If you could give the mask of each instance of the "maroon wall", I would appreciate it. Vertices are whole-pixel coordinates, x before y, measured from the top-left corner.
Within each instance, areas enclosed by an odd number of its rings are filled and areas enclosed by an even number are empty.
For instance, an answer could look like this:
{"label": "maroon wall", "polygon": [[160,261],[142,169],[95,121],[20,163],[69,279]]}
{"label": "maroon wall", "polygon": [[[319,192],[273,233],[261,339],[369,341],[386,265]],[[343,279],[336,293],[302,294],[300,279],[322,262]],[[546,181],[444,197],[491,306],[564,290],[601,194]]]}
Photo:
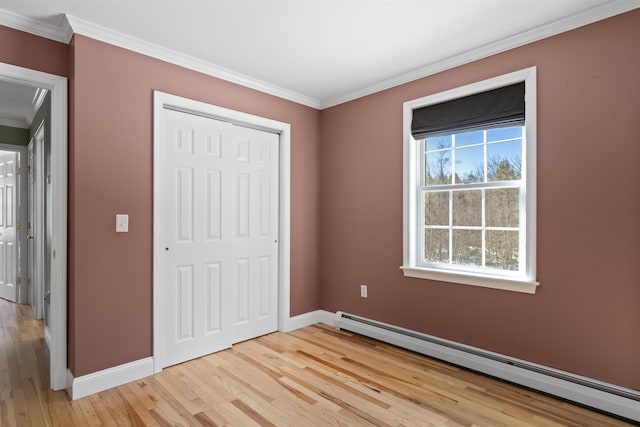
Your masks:
{"label": "maroon wall", "polygon": [[[76,35],[71,46],[71,109],[73,113],[70,135],[70,286],[70,368],[75,377],[149,356],[152,348],[152,90],[157,90],[285,122],[291,123],[291,223],[291,316],[319,309],[318,271],[319,129],[319,111],[88,38]],[[115,213],[130,214],[129,233],[114,233]]]}
{"label": "maroon wall", "polygon": [[6,27],[0,25],[0,62],[6,63],[36,70],[62,76],[68,76],[68,47],[66,44],[57,42]]}
{"label": "maroon wall", "polygon": [[[321,220],[321,288],[323,308],[332,311],[341,310],[628,387],[640,389],[640,199],[637,186],[640,181],[640,57],[638,47],[640,36],[640,10],[625,14],[323,111],[321,115],[322,143]],[[402,263],[402,106],[403,102],[531,66],[538,66],[538,160],[537,251],[539,290],[533,295],[402,277],[399,267]],[[359,284],[369,285],[369,299],[359,298]]]}
{"label": "maroon wall", "polygon": [[[634,185],[640,181],[639,81],[640,61],[635,44],[640,38],[640,10],[623,15],[323,111],[322,112],[76,35],[71,47],[0,26],[0,61],[69,77],[69,174],[69,365],[75,377],[152,355],[152,89],[156,89],[292,124],[292,224],[291,315],[319,309],[343,310],[640,390],[640,268],[640,199]],[[402,264],[402,102],[533,65],[538,66],[538,275],[541,285],[535,296],[403,277],[398,267]],[[116,234],[113,230],[115,212],[130,213],[130,234]],[[359,299],[360,283],[369,284],[369,299]]]}

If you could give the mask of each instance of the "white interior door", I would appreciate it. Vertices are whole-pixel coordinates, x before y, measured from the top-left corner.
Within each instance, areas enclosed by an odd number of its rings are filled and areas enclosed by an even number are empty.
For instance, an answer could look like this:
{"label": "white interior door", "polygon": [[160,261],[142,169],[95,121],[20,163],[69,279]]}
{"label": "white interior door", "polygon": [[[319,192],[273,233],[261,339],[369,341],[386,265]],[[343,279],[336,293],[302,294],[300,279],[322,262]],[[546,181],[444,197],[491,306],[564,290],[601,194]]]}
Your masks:
{"label": "white interior door", "polygon": [[35,319],[41,319],[36,312],[37,302],[35,285],[34,257],[35,259],[34,236],[34,206],[35,202],[34,161],[34,138],[29,143],[27,149],[28,188],[28,201],[27,244],[27,256],[28,260],[27,267],[29,304],[31,305],[33,314]]}
{"label": "white interior door", "polygon": [[16,161],[17,153],[13,152],[0,152],[0,297],[16,302],[17,296],[17,260],[18,236],[16,231],[17,204],[16,171]]}
{"label": "white interior door", "polygon": [[43,227],[43,187],[42,147],[44,136],[44,126],[41,125],[28,146],[27,158],[28,162],[28,236],[28,269],[29,299],[35,319],[43,319],[44,313],[43,307],[44,303],[44,261],[43,240],[44,236]]}
{"label": "white interior door", "polygon": [[245,128],[209,118],[165,109],[160,165],[162,180],[162,211],[159,216],[162,251],[162,350],[162,366],[168,366],[230,347],[235,342],[275,331],[277,327],[278,135]]}

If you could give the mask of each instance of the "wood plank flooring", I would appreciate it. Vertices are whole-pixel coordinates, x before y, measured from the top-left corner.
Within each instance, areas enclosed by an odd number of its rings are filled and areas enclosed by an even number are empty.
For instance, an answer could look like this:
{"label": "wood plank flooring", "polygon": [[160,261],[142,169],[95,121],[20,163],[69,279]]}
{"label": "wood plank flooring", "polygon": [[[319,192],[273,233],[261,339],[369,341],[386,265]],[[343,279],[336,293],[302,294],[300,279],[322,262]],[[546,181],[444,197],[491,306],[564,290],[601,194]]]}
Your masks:
{"label": "wood plank flooring", "polygon": [[65,391],[53,392],[48,389],[48,356],[43,340],[42,322],[32,320],[30,308],[0,299],[0,426],[301,426],[588,426],[609,427],[630,425],[620,420],[478,374],[322,325],[312,326],[286,334],[276,333],[238,344],[231,349],[165,369],[162,373],[75,401],[70,401]]}

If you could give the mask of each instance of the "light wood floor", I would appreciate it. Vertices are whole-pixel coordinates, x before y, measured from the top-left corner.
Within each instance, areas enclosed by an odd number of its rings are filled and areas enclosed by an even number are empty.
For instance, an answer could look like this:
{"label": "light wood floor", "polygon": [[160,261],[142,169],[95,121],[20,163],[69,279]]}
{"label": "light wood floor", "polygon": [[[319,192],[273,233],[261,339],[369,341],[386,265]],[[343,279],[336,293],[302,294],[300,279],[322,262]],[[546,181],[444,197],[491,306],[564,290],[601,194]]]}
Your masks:
{"label": "light wood floor", "polygon": [[31,320],[31,308],[0,299],[0,426],[109,426],[113,425],[204,426],[483,426],[622,426],[630,424],[565,402],[370,340],[321,325],[311,326],[288,334],[276,333],[235,345],[232,349],[168,368],[160,374],[71,402],[64,391],[53,392],[48,389],[47,353],[43,343],[42,322]]}

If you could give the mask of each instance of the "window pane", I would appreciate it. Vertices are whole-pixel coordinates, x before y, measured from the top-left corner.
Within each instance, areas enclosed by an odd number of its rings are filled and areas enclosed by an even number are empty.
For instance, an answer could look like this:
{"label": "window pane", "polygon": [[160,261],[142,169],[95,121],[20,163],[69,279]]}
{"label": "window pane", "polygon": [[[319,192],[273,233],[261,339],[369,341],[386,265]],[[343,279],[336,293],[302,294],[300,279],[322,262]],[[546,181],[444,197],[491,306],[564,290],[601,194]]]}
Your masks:
{"label": "window pane", "polygon": [[451,148],[452,144],[452,138],[451,134],[446,136],[441,136],[429,138],[426,139],[426,150],[429,151],[447,148]]}
{"label": "window pane", "polygon": [[426,185],[447,184],[451,184],[451,150],[445,150],[441,151],[437,151],[432,153],[428,153],[426,157],[427,163],[427,168],[425,180]]}
{"label": "window pane", "polygon": [[446,229],[425,229],[425,242],[424,255],[425,261],[429,262],[448,263],[449,261],[449,231]]}
{"label": "window pane", "polygon": [[468,132],[456,134],[456,147],[458,147],[473,144],[484,143],[484,131],[478,131]]}
{"label": "window pane", "polygon": [[487,165],[488,181],[517,180],[521,179],[521,169],[522,147],[521,139],[513,141],[491,144],[487,144]]}
{"label": "window pane", "polygon": [[519,270],[518,252],[519,250],[518,231],[496,231],[488,230],[486,233],[486,266],[506,270]]}
{"label": "window pane", "polygon": [[453,226],[482,226],[482,196],[480,190],[472,190],[470,191],[457,191],[453,192]]}
{"label": "window pane", "polygon": [[478,266],[482,264],[481,253],[482,242],[481,231],[479,230],[453,230],[453,264],[476,265]]}
{"label": "window pane", "polygon": [[438,225],[445,226],[449,225],[449,192],[427,192],[424,197],[425,203],[425,225]]}
{"label": "window pane", "polygon": [[518,126],[516,127],[501,128],[491,129],[487,131],[487,142],[509,139],[514,138],[521,138],[523,126]]}
{"label": "window pane", "polygon": [[491,227],[519,227],[519,188],[509,188],[507,189],[498,189],[486,190],[486,202],[485,206],[486,212],[486,226]]}
{"label": "window pane", "polygon": [[483,182],[484,178],[484,151],[483,146],[474,146],[455,150],[455,182],[458,183]]}

